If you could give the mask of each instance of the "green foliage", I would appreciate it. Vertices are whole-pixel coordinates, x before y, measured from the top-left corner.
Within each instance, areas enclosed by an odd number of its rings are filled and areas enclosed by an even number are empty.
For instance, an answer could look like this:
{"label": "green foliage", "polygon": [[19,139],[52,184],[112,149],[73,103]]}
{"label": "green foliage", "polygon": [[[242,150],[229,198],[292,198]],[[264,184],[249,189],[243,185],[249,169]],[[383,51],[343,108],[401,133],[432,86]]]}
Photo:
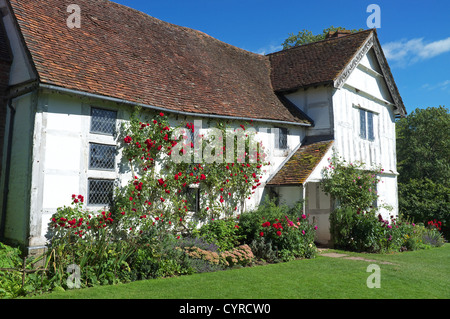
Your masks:
{"label": "green foliage", "polygon": [[418,223],[424,223],[433,219],[437,219],[443,222],[443,231],[447,238],[450,236],[450,208],[449,204],[450,184],[450,116],[448,108],[441,106],[439,107],[429,107],[425,109],[417,109],[407,116],[397,121],[396,125],[397,145],[397,158],[399,175],[398,179],[399,187],[399,208],[400,214]]}
{"label": "green foliage", "polygon": [[450,187],[442,184],[439,184],[428,179],[424,179],[420,180],[416,179],[412,179],[405,183],[399,183],[398,187],[399,197],[399,208],[401,216],[406,217],[414,221],[423,223],[435,219],[442,221],[443,225],[442,230],[447,239],[450,235],[450,228],[448,227],[450,224]]}
{"label": "green foliage", "polygon": [[195,270],[191,265],[188,257],[178,246],[178,239],[169,232],[161,232],[153,228],[143,233],[139,239],[136,252],[131,255],[128,262],[131,266],[131,280],[138,280],[154,278],[168,277],[180,275],[192,274]]}
{"label": "green foliage", "polygon": [[[304,29],[296,34],[290,33],[288,38],[282,43],[283,49],[286,49],[297,46],[322,40],[324,40],[328,32],[333,32],[339,30],[347,30],[342,27],[336,27],[332,26],[323,30],[323,32],[315,35],[310,31]],[[352,33],[364,30],[362,29],[354,29],[349,31],[353,32]]]}
{"label": "green foliage", "polygon": [[332,198],[338,200],[340,206],[349,207],[359,211],[363,211],[371,209],[374,202],[376,202],[378,197],[377,190],[377,185],[379,181],[378,174],[382,173],[384,169],[376,168],[367,169],[363,163],[358,162],[346,164],[347,162],[333,153],[333,157],[328,159],[330,164],[322,170],[322,174],[323,178],[321,182],[321,186],[326,193],[330,194]]}
{"label": "green foliage", "polygon": [[243,236],[240,234],[239,229],[238,220],[234,218],[230,217],[231,218],[219,219],[213,219],[202,226],[198,229],[193,230],[193,235],[201,238],[205,240],[206,242],[214,244],[218,246],[220,251],[225,251],[229,250],[238,245]]}
{"label": "green foliage", "polygon": [[[5,298],[5,299],[14,298],[18,296],[23,294],[22,289],[22,276],[20,272],[16,271],[12,271],[0,270],[0,299]],[[18,269],[22,269],[22,262],[21,253],[20,249],[9,246],[4,244],[0,242],[0,268]]]}
{"label": "green foliage", "polygon": [[404,221],[391,217],[390,221],[384,220],[379,214],[378,216],[372,212],[358,212],[354,209],[349,207],[339,207],[330,214],[330,230],[335,247],[342,249],[353,251],[374,253],[423,249],[421,248],[441,246],[443,243],[443,238],[441,233],[432,227],[426,228],[422,225],[417,225],[408,221]]}
{"label": "green foliage", "polygon": [[[252,247],[257,248],[257,254],[263,258],[272,261],[281,260],[285,261],[297,258],[311,258],[315,256],[316,248],[314,241],[315,231],[317,227],[310,223],[308,218],[302,211],[302,204],[301,202],[291,208],[286,205],[277,205],[272,201],[267,201],[256,209],[240,216],[240,228],[246,242]],[[262,241],[261,237],[265,238]]]}
{"label": "green foliage", "polygon": [[427,179],[439,184],[449,187],[450,179],[450,114],[448,108],[442,106],[438,107],[429,107],[425,109],[416,109],[412,113],[396,122],[397,147],[398,169],[400,174],[398,178],[400,183],[406,183],[412,179],[421,180]]}

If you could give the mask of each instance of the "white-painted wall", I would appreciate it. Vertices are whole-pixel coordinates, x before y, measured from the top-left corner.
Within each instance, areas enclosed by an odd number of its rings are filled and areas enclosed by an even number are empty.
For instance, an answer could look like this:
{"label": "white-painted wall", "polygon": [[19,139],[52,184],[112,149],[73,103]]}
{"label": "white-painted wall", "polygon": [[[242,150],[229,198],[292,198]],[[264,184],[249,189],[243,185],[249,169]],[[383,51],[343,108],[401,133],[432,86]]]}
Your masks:
{"label": "white-painted wall", "polygon": [[[121,153],[116,156],[116,169],[112,171],[89,170],[89,142],[96,142],[113,145],[117,143],[117,138],[100,134],[93,134],[89,132],[90,122],[90,106],[117,110],[118,114],[117,129],[119,130],[121,123],[128,120],[132,111],[131,107],[119,106],[113,103],[103,103],[99,101],[81,99],[77,97],[52,93],[44,93],[40,95],[35,118],[35,126],[33,146],[34,153],[32,169],[32,186],[33,192],[30,213],[33,217],[33,226],[31,230],[31,245],[36,246],[45,245],[47,229],[52,214],[56,212],[56,208],[71,205],[71,194],[83,194],[86,198],[88,177],[117,179],[120,185],[124,185],[132,177],[126,160],[122,162]],[[265,182],[270,175],[283,161],[286,157],[301,141],[305,135],[305,128],[297,126],[288,126],[288,150],[274,150],[275,126],[268,123],[254,123],[257,138],[263,143],[269,156],[270,166],[265,170],[260,187],[256,189],[250,200],[245,201],[245,210],[256,208],[263,198]],[[170,116],[168,121],[174,126],[183,121],[193,122],[200,119]],[[213,120],[203,119],[201,125],[203,133],[215,124]],[[87,208],[96,211],[104,207],[88,206]],[[235,127],[240,127],[238,122]]]}
{"label": "white-painted wall", "polygon": [[286,95],[287,98],[309,116],[314,122],[314,129],[307,129],[307,135],[331,135],[333,126],[333,110],[332,105],[331,88],[322,86],[315,88],[301,89],[293,93]]}
{"label": "white-painted wall", "polygon": [[[394,106],[373,50],[369,50],[346,80],[342,88],[338,89],[327,87],[322,87],[302,89],[287,95],[287,98],[314,120],[315,126],[307,131],[307,136],[334,135],[333,149],[349,163],[359,161],[364,163],[371,167],[379,166],[384,169],[384,173],[380,175],[381,181],[378,185],[377,190],[379,197],[378,204],[381,213],[386,219],[390,215],[398,216],[395,121]],[[321,172],[328,163],[327,158],[331,157],[333,150],[329,150],[318,165],[305,182],[306,211],[318,225],[317,242],[327,243],[329,239],[329,213],[332,208],[329,197],[317,186],[322,177]],[[360,119],[359,108],[374,112],[374,131],[375,139],[371,141],[360,138]],[[391,207],[393,210],[387,210],[384,206]]]}
{"label": "white-painted wall", "polygon": [[[392,206],[394,215],[398,215],[396,176],[396,145],[394,108],[387,88],[381,75],[373,54],[370,50],[349,77],[343,87],[334,91],[333,95],[335,150],[348,162],[363,162],[369,167],[379,166],[386,172],[382,176],[383,182],[378,185],[379,202]],[[359,112],[360,108],[374,113],[374,140],[370,141],[360,137],[360,121]],[[390,213],[385,209],[381,209],[382,215],[386,216]]]}

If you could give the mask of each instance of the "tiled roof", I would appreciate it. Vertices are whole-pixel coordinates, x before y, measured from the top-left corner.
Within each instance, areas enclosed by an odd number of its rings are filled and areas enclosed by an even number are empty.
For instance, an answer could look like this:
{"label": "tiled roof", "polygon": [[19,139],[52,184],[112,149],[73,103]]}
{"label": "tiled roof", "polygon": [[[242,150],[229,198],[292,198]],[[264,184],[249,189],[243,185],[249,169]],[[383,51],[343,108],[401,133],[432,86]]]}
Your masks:
{"label": "tiled roof", "polygon": [[320,41],[302,45],[274,53],[268,55],[271,61],[272,72],[271,74],[272,84],[275,91],[280,92],[291,91],[296,89],[315,85],[332,84],[334,80],[338,77],[345,67],[352,59],[357,51],[364,43],[374,30],[366,30],[340,37],[330,38]]}
{"label": "tiled roof", "polygon": [[327,139],[317,141],[307,142],[303,145],[289,158],[287,160],[278,172],[276,172],[274,176],[269,179],[266,185],[271,186],[302,185],[314,170],[333,144],[333,140]]}
{"label": "tiled roof", "polygon": [[[125,6],[105,0],[78,0],[74,2],[66,0],[9,0],[41,83],[120,99],[133,102],[185,112],[260,119],[266,119],[310,124],[308,119],[295,109],[286,108],[274,92],[271,82],[269,57],[249,52],[219,41],[201,32],[167,23]],[[67,6],[75,2],[81,9],[81,28],[68,29],[65,21],[69,16]]]}

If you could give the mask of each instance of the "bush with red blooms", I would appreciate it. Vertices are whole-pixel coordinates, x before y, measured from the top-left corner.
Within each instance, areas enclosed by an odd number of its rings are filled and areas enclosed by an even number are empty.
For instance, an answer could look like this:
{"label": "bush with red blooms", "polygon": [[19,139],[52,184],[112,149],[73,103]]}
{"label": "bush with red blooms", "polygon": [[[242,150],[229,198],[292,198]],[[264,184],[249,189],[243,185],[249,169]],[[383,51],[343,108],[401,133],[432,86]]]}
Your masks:
{"label": "bush with red blooms", "polygon": [[440,221],[438,221],[435,219],[431,221],[428,221],[427,226],[428,224],[428,227],[432,229],[434,228],[439,231],[441,231],[442,226],[442,222]]}
{"label": "bush with red blooms", "polygon": [[[302,203],[300,202],[292,207],[284,205],[278,205],[273,201],[267,201],[255,210],[241,215],[239,224],[242,236],[245,238],[244,242],[249,244],[251,248],[259,246],[258,250],[268,252],[268,247],[275,252],[277,259],[287,261],[296,258],[311,258],[315,256],[316,250],[314,239],[317,228],[302,211]],[[267,259],[266,256],[259,255],[260,258]],[[263,250],[260,246],[265,246]]]}
{"label": "bush with red blooms", "polygon": [[[148,122],[140,119],[137,111],[131,118],[129,122],[123,125],[123,141],[122,154],[128,164],[134,178],[115,195],[115,206],[121,214],[127,217],[122,220],[128,229],[136,226],[143,215],[153,223],[162,213],[166,221],[171,221],[174,229],[185,229],[190,227],[187,222],[192,216],[191,212],[196,211],[196,219],[207,220],[221,216],[232,216],[241,210],[244,202],[252,196],[256,188],[260,186],[266,157],[261,143],[256,143],[258,147],[254,153],[249,148],[256,141],[255,130],[250,130],[243,124],[234,130],[220,123],[202,136],[192,122],[183,123],[176,127],[170,126],[168,117],[162,112]],[[243,153],[239,153],[237,147],[238,141],[244,141],[245,148]],[[232,159],[226,156],[232,147]],[[230,135],[232,143],[228,143]]]}

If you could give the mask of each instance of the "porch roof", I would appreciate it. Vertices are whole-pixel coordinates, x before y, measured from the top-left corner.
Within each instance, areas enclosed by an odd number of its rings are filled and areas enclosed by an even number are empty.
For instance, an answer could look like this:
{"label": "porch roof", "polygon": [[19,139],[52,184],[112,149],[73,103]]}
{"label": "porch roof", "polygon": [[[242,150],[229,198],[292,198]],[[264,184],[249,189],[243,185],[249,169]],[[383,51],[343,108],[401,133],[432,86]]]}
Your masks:
{"label": "porch roof", "polygon": [[289,157],[286,160],[282,167],[270,177],[266,184],[268,186],[287,186],[302,185],[311,174],[333,144],[333,139],[325,137],[323,138],[309,139],[297,150]]}

